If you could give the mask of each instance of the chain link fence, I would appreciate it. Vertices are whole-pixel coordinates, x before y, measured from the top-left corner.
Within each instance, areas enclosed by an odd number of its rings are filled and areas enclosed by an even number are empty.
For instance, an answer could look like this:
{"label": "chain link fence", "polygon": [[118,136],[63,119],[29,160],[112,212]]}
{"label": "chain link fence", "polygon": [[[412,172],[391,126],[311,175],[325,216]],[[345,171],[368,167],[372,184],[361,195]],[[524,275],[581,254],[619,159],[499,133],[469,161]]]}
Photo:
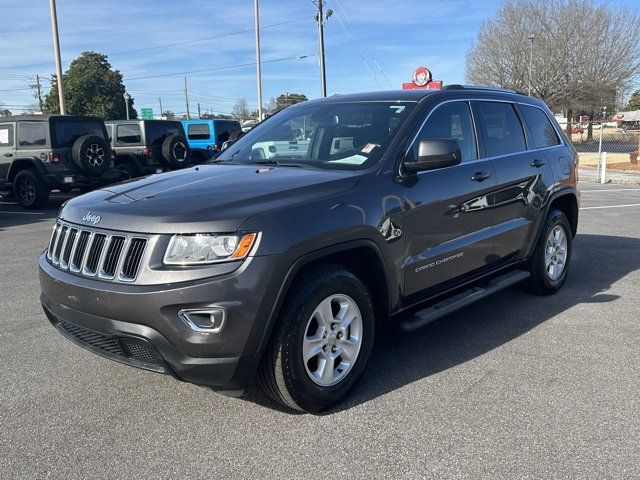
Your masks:
{"label": "chain link fence", "polygon": [[[598,122],[573,123],[570,135],[566,130],[566,125],[561,126],[579,155],[581,168],[592,170],[599,181],[609,172],[618,172],[628,174],[638,174],[640,180],[640,129],[635,125],[625,128],[620,128],[616,123]],[[603,175],[603,166],[605,171]]]}

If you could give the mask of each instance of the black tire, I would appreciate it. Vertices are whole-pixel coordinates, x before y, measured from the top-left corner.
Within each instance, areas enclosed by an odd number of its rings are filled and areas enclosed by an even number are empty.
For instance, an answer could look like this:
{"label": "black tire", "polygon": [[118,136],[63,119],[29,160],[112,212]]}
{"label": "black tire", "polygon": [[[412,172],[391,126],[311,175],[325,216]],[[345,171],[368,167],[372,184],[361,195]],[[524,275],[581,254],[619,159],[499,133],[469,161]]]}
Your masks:
{"label": "black tire", "polygon": [[106,140],[94,135],[85,135],[78,138],[74,143],[71,150],[73,160],[84,173],[91,176],[97,177],[102,175],[110,168],[111,160],[110,156],[111,152],[110,147]]}
{"label": "black tire", "polygon": [[[375,323],[373,302],[369,290],[355,275],[341,266],[328,264],[314,267],[297,277],[286,298],[258,374],[258,381],[262,388],[271,398],[285,406],[298,411],[317,412],[328,408],[340,401],[350,390],[361,374],[365,367],[373,346]],[[342,379],[330,386],[321,386],[313,381],[307,371],[303,357],[302,343],[307,334],[308,324],[316,307],[333,295],[345,295],[354,301],[360,311],[361,323],[361,343],[355,361]]]}
{"label": "black tire", "polygon": [[182,136],[177,134],[173,134],[164,139],[162,146],[162,155],[165,162],[172,168],[183,168],[189,165],[190,152],[187,140]]}
{"label": "black tire", "polygon": [[26,169],[20,171],[15,177],[13,183],[14,194],[19,205],[27,209],[33,209],[42,208],[47,205],[50,192],[49,188],[44,182],[35,170]]}
{"label": "black tire", "polygon": [[[563,285],[567,277],[570,266],[572,254],[572,236],[570,224],[565,214],[559,210],[552,210],[548,214],[530,260],[529,268],[531,275],[527,282],[523,285],[528,292],[540,295],[550,295],[556,293]],[[556,278],[552,278],[546,266],[546,258],[547,242],[551,234],[557,228],[562,229],[566,239],[566,258],[560,275]]]}
{"label": "black tire", "polygon": [[140,176],[139,169],[133,164],[129,162],[125,162],[116,166],[116,169],[122,172],[122,180],[124,181],[136,178]]}

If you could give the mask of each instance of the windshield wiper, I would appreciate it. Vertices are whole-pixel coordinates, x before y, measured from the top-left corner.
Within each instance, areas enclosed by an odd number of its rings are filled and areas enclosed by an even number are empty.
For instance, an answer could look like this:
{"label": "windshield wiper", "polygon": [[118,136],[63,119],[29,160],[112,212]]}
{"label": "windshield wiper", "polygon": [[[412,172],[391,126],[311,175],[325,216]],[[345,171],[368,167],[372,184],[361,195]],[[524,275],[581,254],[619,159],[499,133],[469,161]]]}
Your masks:
{"label": "windshield wiper", "polygon": [[282,162],[277,160],[271,159],[269,160],[263,160],[253,161],[251,162],[252,164],[272,166],[286,166],[302,168],[308,166],[307,164],[303,164],[290,162]]}

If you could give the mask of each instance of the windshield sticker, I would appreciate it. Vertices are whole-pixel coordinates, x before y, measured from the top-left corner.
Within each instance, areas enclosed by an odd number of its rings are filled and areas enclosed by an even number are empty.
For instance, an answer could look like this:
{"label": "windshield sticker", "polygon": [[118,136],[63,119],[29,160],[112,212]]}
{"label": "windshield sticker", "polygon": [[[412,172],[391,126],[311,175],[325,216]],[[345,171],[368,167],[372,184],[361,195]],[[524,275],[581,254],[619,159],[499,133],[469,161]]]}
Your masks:
{"label": "windshield sticker", "polygon": [[367,143],[361,150],[364,153],[368,154],[374,149],[380,145],[376,144]]}
{"label": "windshield sticker", "polygon": [[356,154],[351,156],[340,159],[335,160],[331,160],[327,163],[347,164],[354,165],[360,165],[364,163],[367,159],[368,158],[362,155]]}

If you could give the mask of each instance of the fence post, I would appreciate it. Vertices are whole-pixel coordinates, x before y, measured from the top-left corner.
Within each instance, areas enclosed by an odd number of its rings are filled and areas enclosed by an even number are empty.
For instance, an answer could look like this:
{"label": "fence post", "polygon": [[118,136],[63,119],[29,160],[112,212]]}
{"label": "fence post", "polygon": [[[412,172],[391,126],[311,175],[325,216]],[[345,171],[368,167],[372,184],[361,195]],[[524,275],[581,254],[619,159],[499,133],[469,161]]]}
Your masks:
{"label": "fence post", "polygon": [[603,183],[602,184],[606,183],[606,168],[607,156],[607,152],[603,152],[601,153],[600,162],[601,166],[600,171],[600,183]]}

